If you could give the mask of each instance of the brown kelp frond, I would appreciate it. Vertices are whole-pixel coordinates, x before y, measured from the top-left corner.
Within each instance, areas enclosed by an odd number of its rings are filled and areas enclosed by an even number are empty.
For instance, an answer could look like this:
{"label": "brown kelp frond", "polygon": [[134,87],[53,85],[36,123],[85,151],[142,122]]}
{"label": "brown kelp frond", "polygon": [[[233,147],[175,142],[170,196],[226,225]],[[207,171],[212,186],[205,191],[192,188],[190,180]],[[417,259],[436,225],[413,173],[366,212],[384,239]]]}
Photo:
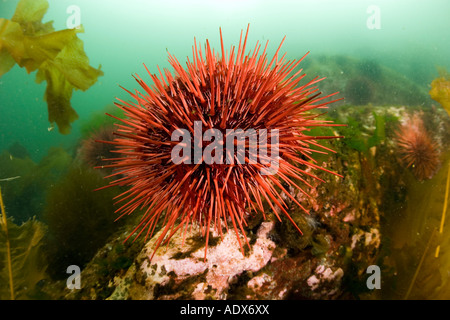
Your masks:
{"label": "brown kelp frond", "polygon": [[47,86],[44,99],[47,103],[49,121],[57,124],[60,132],[66,134],[70,132],[70,124],[79,117],[70,104],[73,90],[79,89],[84,91],[91,87],[103,73],[100,69],[95,69],[89,65],[89,60],[83,48],[83,42],[77,37],[77,33],[84,31],[82,27],[57,31],[53,29],[51,22],[45,23],[40,22],[48,8],[48,2],[44,0],[20,0],[15,13],[11,19],[0,18],[0,77],[7,72],[17,63],[20,67],[24,67],[29,73],[37,70],[36,83],[47,82]]}

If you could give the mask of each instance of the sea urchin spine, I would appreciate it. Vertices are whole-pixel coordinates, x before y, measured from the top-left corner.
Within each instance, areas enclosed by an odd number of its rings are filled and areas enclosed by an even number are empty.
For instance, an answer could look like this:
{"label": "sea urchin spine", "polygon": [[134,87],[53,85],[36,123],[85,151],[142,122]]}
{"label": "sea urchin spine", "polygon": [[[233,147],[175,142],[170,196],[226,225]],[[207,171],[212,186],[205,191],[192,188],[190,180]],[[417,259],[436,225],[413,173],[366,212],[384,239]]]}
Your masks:
{"label": "sea urchin spine", "polygon": [[[142,218],[130,236],[136,233],[138,238],[146,229],[146,238],[152,235],[159,220],[163,218],[163,230],[156,242],[154,252],[164,241],[168,242],[179,229],[183,230],[185,236],[188,225],[197,222],[206,238],[205,260],[211,226],[222,236],[223,228],[232,225],[236,233],[242,252],[243,248],[239,235],[240,229],[248,245],[244,229],[249,214],[259,212],[264,215],[264,204],[268,205],[279,220],[276,207],[301,231],[289,215],[282,193],[307,212],[288,190],[294,188],[303,193],[309,195],[299,184],[310,186],[304,177],[308,176],[323,181],[305,168],[318,169],[336,174],[318,165],[311,156],[313,152],[325,153],[330,150],[317,143],[317,139],[327,139],[336,137],[315,137],[304,134],[311,126],[335,126],[330,121],[317,120],[318,114],[308,113],[314,109],[323,108],[335,101],[323,101],[336,93],[321,97],[315,84],[321,80],[317,77],[305,84],[299,85],[305,75],[298,76],[302,70],[290,75],[306,55],[299,60],[286,61],[285,54],[280,58],[279,54],[284,38],[269,63],[266,52],[268,42],[259,56],[261,45],[257,42],[252,53],[246,54],[248,27],[244,39],[242,31],[237,52],[233,45],[228,53],[224,48],[222,34],[220,29],[221,54],[212,50],[208,41],[203,52],[196,42],[192,49],[192,62],[188,57],[185,69],[175,57],[169,54],[169,61],[175,72],[175,76],[165,69],[161,71],[158,66],[159,76],[149,73],[154,85],[149,87],[137,74],[135,78],[145,93],[126,91],[137,101],[116,103],[125,113],[126,118],[121,120],[113,143],[121,157],[109,159],[113,163],[104,167],[114,168],[117,179],[107,186],[124,186],[129,188],[119,196],[122,206],[116,211],[126,216],[138,209],[144,210]],[[218,150],[204,137],[209,129],[219,130],[224,141],[214,141],[223,145],[227,137],[227,130],[247,130],[277,132],[277,139],[271,134],[266,135],[267,151],[278,147],[278,156],[271,153],[264,157],[259,154],[256,162],[251,160],[249,151],[254,145],[251,138],[243,141],[234,141],[235,148],[245,144],[244,164],[237,161],[243,154],[235,153],[236,162],[226,163],[223,155],[219,155],[219,161],[209,164],[204,161],[188,161],[175,164],[170,153],[181,142],[172,140],[172,134],[182,129],[194,136],[195,123],[202,124],[203,152],[209,147],[212,156]],[[266,159],[275,156],[278,166],[276,174],[262,174],[262,169],[270,167]]]}

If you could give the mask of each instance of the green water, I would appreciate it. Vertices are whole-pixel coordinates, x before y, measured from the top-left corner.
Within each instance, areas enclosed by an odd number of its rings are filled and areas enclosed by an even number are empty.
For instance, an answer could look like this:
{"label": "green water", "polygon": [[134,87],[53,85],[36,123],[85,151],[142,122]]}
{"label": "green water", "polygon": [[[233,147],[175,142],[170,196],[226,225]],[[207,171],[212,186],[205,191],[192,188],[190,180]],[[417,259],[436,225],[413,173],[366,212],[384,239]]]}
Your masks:
{"label": "green water", "polygon": [[[429,84],[437,75],[436,66],[450,67],[450,21],[448,17],[450,4],[447,0],[417,1],[294,1],[120,1],[74,1],[49,1],[49,10],[42,21],[54,21],[55,30],[64,29],[71,15],[65,12],[70,5],[79,6],[85,33],[79,35],[92,66],[96,67],[101,64],[105,75],[86,92],[75,91],[71,103],[81,118],[74,125],[71,135],[61,136],[56,130],[48,132],[46,104],[43,100],[45,84],[35,84],[33,75],[28,75],[25,70],[16,66],[0,79],[0,106],[1,112],[0,151],[17,141],[27,148],[33,159],[38,160],[44,156],[50,146],[59,145],[69,147],[78,137],[80,124],[94,111],[114,102],[116,97],[126,97],[126,93],[117,86],[133,89],[137,86],[130,74],[145,75],[144,62],[153,73],[157,71],[156,66],[168,67],[166,49],[182,62],[191,53],[194,37],[202,43],[208,38],[213,48],[220,48],[219,27],[223,30],[225,48],[238,44],[240,31],[250,25],[248,44],[252,50],[257,40],[263,43],[269,39],[268,56],[272,55],[285,35],[286,39],[282,49],[289,59],[298,58],[310,50],[312,57],[319,54],[343,54],[353,57],[374,59],[383,65],[393,68],[422,85]],[[366,25],[372,14],[366,11],[374,3],[380,10],[380,29],[369,29]],[[10,18],[13,14],[18,1],[4,0],[0,2],[0,17]]]}
{"label": "green water", "polygon": [[[446,170],[450,157],[448,150],[441,150],[441,168],[435,178],[424,183],[390,159],[393,155],[378,156],[384,150],[392,150],[392,139],[400,110],[425,109],[428,129],[434,126],[440,147],[449,145],[448,118],[444,111],[434,118],[436,108],[442,108],[429,97],[430,84],[442,70],[450,71],[450,1],[446,0],[383,0],[239,1],[199,0],[195,1],[93,0],[49,0],[49,8],[42,22],[53,21],[54,30],[67,29],[74,17],[69,9],[72,5],[80,12],[79,21],[86,31],[77,35],[82,41],[91,66],[96,68],[100,65],[104,75],[86,91],[75,90],[70,103],[80,117],[72,125],[71,134],[63,135],[48,120],[47,104],[44,100],[45,83],[35,83],[35,72],[29,74],[17,65],[0,78],[0,155],[16,143],[24,147],[31,159],[16,159],[13,175],[23,180],[6,181],[11,175],[0,167],[0,181],[8,213],[19,224],[34,216],[50,225],[49,238],[57,237],[57,231],[73,233],[81,238],[74,252],[64,251],[67,258],[81,259],[80,264],[86,264],[114,231],[111,225],[116,217],[111,198],[117,195],[118,191],[98,196],[90,192],[104,183],[103,177],[74,165],[80,145],[80,138],[94,117],[101,117],[106,107],[119,99],[130,100],[129,95],[120,86],[133,91],[139,87],[132,75],[137,73],[147,82],[151,82],[143,64],[153,73],[158,73],[158,67],[172,70],[168,60],[168,51],[184,66],[187,57],[191,57],[194,39],[203,46],[207,38],[212,48],[220,52],[220,27],[226,51],[238,45],[241,32],[250,24],[246,53],[253,50],[257,41],[264,45],[269,40],[267,54],[270,60],[285,36],[281,52],[290,61],[311,52],[300,66],[313,72],[312,76],[326,76],[331,81],[323,84],[324,93],[343,87],[338,96],[347,99],[337,105],[349,107],[350,116],[331,114],[349,125],[344,131],[348,139],[336,145],[349,153],[342,156],[343,169],[357,181],[361,180],[361,194],[387,202],[374,204],[376,213],[383,211],[380,230],[385,233],[388,244],[381,253],[397,264],[399,270],[407,270],[406,275],[397,282],[403,287],[397,292],[388,291],[384,298],[407,298],[415,271],[421,269],[420,258],[435,249],[438,244],[442,245],[441,266],[450,266],[448,227],[447,233],[435,239],[428,233],[440,223],[447,176]],[[101,260],[103,274],[119,272],[131,265],[139,249],[134,247],[133,252],[114,261]],[[381,164],[394,164],[386,168],[386,172],[394,172],[405,185],[397,186],[395,178],[377,175],[386,180],[374,181],[367,172],[361,173],[365,168],[382,171]],[[43,214],[64,212],[72,225],[61,231],[48,216],[46,221]],[[0,18],[11,19],[19,0],[0,0]],[[50,266],[65,266],[67,261],[58,261],[59,248],[46,248],[54,260],[48,262]],[[392,195],[373,195],[386,186],[392,187]],[[64,278],[65,272],[48,271],[52,280]],[[423,269],[433,272],[431,258],[426,256]],[[91,250],[81,258],[75,251],[87,246]],[[436,279],[450,288],[449,275]],[[382,113],[385,106],[395,106],[387,113]],[[350,80],[355,80],[353,91],[348,89]],[[439,291],[436,298],[449,298]],[[427,202],[419,199],[422,194],[427,194]],[[95,233],[94,245],[87,240]],[[116,247],[112,252],[124,251],[124,247]],[[406,226],[397,233],[397,224]],[[78,222],[78,209],[84,213]],[[13,161],[13,155],[1,158]],[[390,278],[386,284],[398,283]],[[416,235],[411,230],[424,232]]]}

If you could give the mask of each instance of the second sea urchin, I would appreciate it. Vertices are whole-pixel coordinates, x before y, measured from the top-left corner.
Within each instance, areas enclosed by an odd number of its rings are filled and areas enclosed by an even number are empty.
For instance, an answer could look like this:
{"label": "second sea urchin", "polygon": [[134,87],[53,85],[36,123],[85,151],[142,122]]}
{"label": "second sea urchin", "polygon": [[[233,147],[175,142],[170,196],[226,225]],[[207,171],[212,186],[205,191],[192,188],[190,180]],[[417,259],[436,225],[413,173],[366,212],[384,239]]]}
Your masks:
{"label": "second sea urchin", "polygon": [[[257,42],[253,51],[246,55],[248,28],[245,37],[241,34],[238,49],[232,46],[229,52],[224,49],[222,34],[220,29],[221,51],[215,53],[207,39],[204,53],[196,42],[192,49],[192,60],[188,59],[184,69],[175,57],[169,54],[169,61],[176,75],[165,69],[157,75],[149,73],[154,85],[149,86],[136,74],[135,79],[143,89],[143,93],[127,91],[136,101],[115,104],[125,112],[125,119],[121,119],[113,142],[119,155],[108,167],[114,168],[117,179],[107,186],[123,186],[128,188],[120,197],[121,206],[117,210],[123,217],[139,209],[144,211],[141,221],[131,234],[151,236],[159,220],[163,219],[163,230],[156,242],[155,251],[164,241],[168,241],[179,230],[185,232],[190,224],[197,223],[206,239],[205,259],[211,226],[221,235],[224,227],[233,226],[242,249],[239,230],[245,235],[246,221],[250,214],[270,209],[280,220],[276,207],[301,231],[287,211],[286,196],[307,212],[288,189],[294,189],[308,196],[306,176],[322,180],[305,169],[309,168],[332,172],[318,165],[311,155],[315,152],[323,153],[330,150],[317,143],[318,139],[336,138],[309,136],[305,134],[311,127],[335,125],[328,121],[319,120],[310,110],[324,108],[333,101],[323,101],[334,94],[321,97],[315,84],[323,79],[316,78],[304,84],[299,84],[305,75],[293,71],[303,59],[289,61],[279,55],[283,40],[271,60],[267,60],[267,43],[259,56],[261,45]],[[231,132],[245,131],[247,135],[242,140],[231,138],[232,147],[223,152],[219,148],[226,145]],[[180,141],[181,132],[195,138],[191,146],[190,139]],[[176,162],[173,158],[174,148],[183,153]]]}
{"label": "second sea urchin", "polygon": [[407,116],[402,124],[396,133],[396,140],[398,148],[399,160],[406,167],[411,168],[416,178],[421,181],[427,179],[431,179],[439,167],[440,163],[439,152],[436,144],[430,136],[424,124],[420,113],[415,113],[411,116]]}

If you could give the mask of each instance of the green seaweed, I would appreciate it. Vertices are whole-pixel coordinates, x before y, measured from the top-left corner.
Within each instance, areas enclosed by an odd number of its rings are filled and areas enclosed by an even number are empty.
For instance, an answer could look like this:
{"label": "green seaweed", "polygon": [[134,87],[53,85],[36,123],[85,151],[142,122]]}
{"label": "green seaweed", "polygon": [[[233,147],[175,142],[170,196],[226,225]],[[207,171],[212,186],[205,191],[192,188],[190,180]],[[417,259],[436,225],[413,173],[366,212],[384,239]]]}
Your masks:
{"label": "green seaweed", "polygon": [[361,76],[356,76],[349,80],[345,88],[345,94],[346,100],[352,104],[359,105],[365,105],[373,100],[374,92],[372,81],[369,78]]}
{"label": "green seaweed", "polygon": [[327,80],[320,83],[321,91],[326,94],[336,92],[340,92],[344,93],[345,100],[334,103],[331,109],[346,104],[360,104],[371,103],[375,105],[397,105],[420,106],[428,105],[431,101],[426,91],[426,87],[413,82],[410,78],[388,67],[382,63],[374,60],[358,59],[343,55],[330,56],[320,55],[311,55],[304,59],[298,68],[303,68],[306,75],[305,80],[311,80],[313,75],[318,74],[327,78]]}
{"label": "green seaweed", "polygon": [[121,223],[115,221],[113,199],[117,194],[117,190],[109,189],[93,191],[105,184],[102,176],[92,169],[82,165],[73,165],[62,179],[50,188],[44,210],[44,218],[49,230],[48,243],[47,248],[52,277],[59,277],[66,276],[65,271],[68,266],[73,264],[84,268],[100,247],[104,245]]}
{"label": "green seaweed", "polygon": [[384,116],[380,115],[376,114],[378,113],[373,112],[373,115],[375,119],[375,130],[373,135],[368,139],[367,144],[368,148],[370,149],[371,147],[379,145],[382,141],[384,141],[386,136],[385,133],[385,120]]}
{"label": "green seaweed", "polygon": [[0,179],[15,177],[16,179],[10,181],[3,186],[4,195],[8,200],[9,215],[14,218],[16,223],[24,222],[36,215],[39,220],[43,208],[43,204],[47,190],[47,186],[56,183],[65,173],[72,160],[71,156],[61,148],[52,147],[49,151],[47,155],[37,164],[28,157],[22,158],[15,157],[7,151],[3,151],[0,155]]}
{"label": "green seaweed", "polygon": [[375,112],[372,112],[374,119],[375,130],[371,133],[367,132],[361,123],[354,118],[349,116],[346,122],[348,125],[347,127],[343,127],[339,129],[340,133],[346,138],[342,141],[349,147],[360,152],[366,153],[373,147],[378,145],[385,140],[386,136],[385,131],[385,119],[384,115],[380,115]]}
{"label": "green seaweed", "polygon": [[381,81],[383,77],[383,71],[381,66],[376,60],[368,59],[364,59],[366,60],[361,60],[357,65],[357,69],[359,74],[370,79],[374,81]]}
{"label": "green seaweed", "polygon": [[[384,298],[393,299],[450,299],[450,279],[448,272],[450,265],[450,245],[449,226],[445,219],[445,211],[448,211],[448,192],[450,161],[450,152],[446,151],[442,156],[444,160],[441,168],[432,179],[420,182],[410,175],[405,175],[407,192],[402,211],[387,217],[385,235],[391,239],[392,253],[387,262],[396,268],[396,277],[390,278],[386,281],[388,289],[384,291]],[[442,232],[439,231],[441,225]]]}

